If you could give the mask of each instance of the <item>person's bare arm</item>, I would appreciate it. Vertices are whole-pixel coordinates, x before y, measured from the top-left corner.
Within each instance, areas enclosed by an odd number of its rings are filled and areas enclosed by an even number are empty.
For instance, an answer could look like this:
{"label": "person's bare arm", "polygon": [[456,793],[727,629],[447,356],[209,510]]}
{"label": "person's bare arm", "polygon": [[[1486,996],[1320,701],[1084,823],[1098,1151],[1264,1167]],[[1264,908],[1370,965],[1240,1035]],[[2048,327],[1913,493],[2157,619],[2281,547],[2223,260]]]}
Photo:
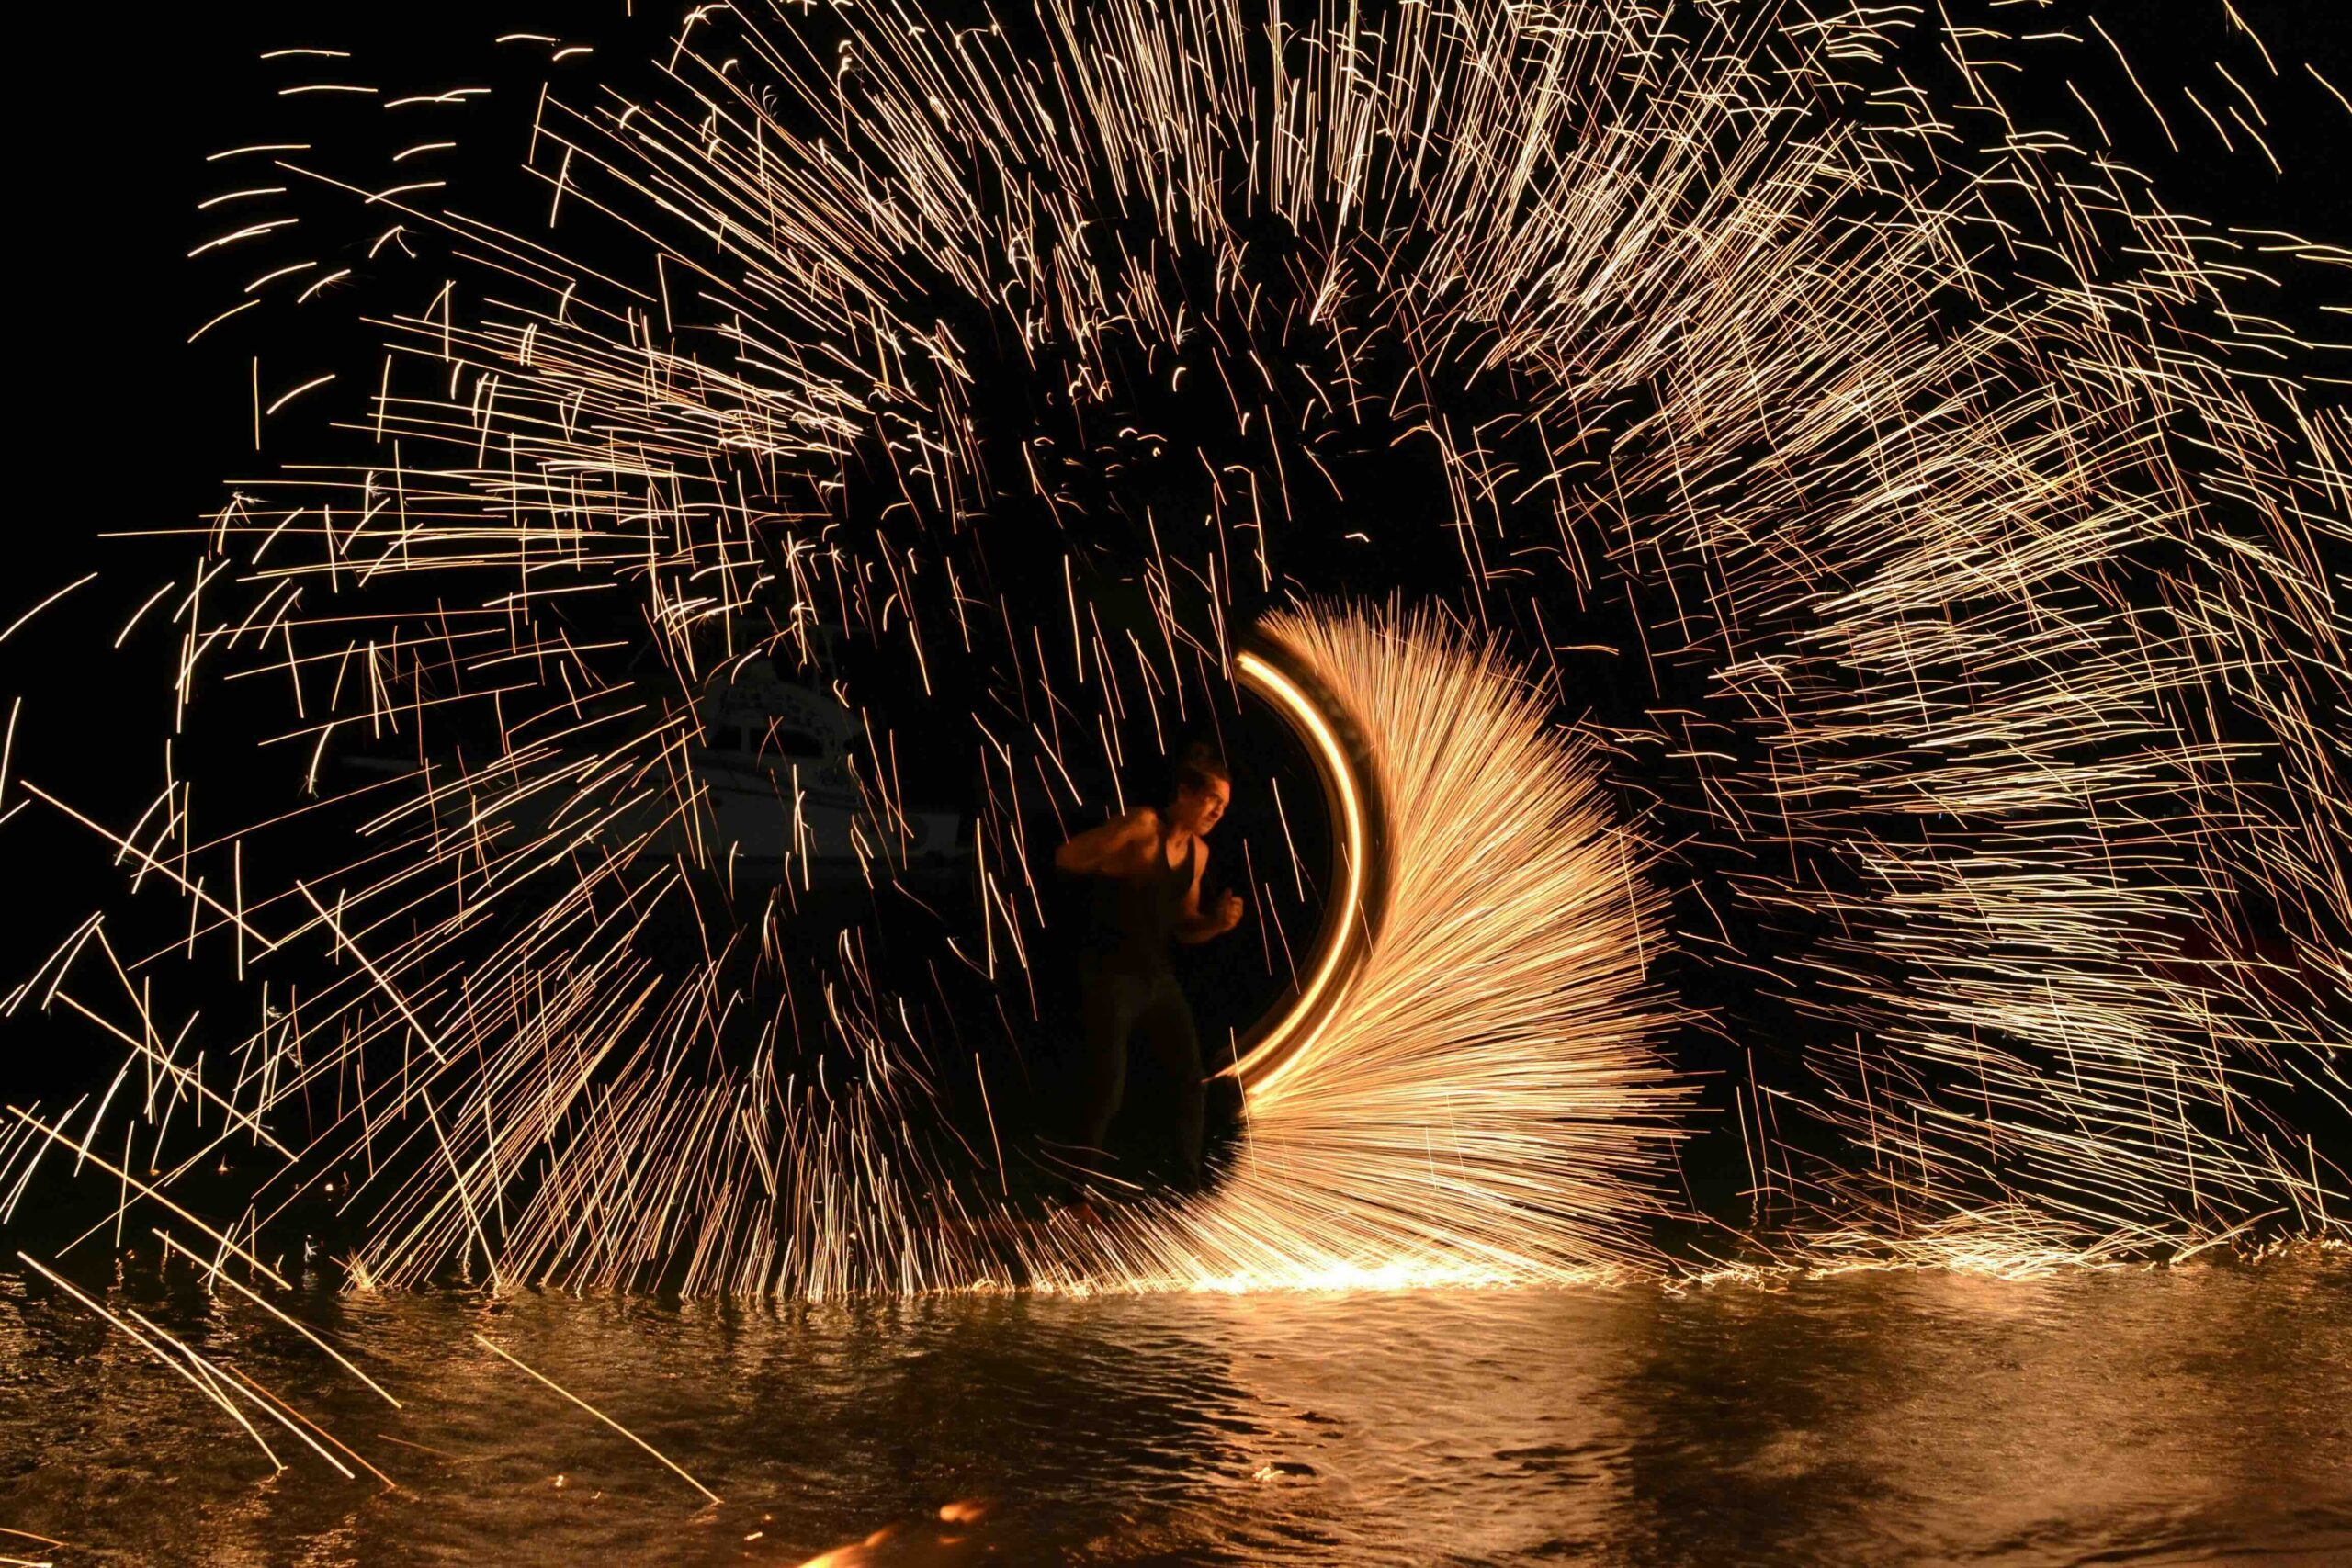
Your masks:
{"label": "person's bare arm", "polygon": [[1100,874],[1116,868],[1141,842],[1157,835],[1157,818],[1150,807],[1140,807],[1072,837],[1056,849],[1054,860],[1058,870],[1077,874]]}
{"label": "person's bare arm", "polygon": [[1235,928],[1241,917],[1244,908],[1238,896],[1229,890],[1221,896],[1214,910],[1204,914],[1200,908],[1200,893],[1208,858],[1207,845],[1201,843],[1193,880],[1181,905],[1174,933],[1177,940],[1191,944],[1205,942]]}

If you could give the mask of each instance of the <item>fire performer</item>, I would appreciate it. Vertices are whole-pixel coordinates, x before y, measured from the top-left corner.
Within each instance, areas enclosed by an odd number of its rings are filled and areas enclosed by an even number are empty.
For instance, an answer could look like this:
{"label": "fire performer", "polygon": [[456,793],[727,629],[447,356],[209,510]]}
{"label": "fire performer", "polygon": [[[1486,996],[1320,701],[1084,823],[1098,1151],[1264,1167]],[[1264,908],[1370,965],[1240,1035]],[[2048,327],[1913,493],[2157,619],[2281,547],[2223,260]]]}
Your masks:
{"label": "fire performer", "polygon": [[1100,1152],[1124,1097],[1130,1041],[1139,1037],[1176,1087],[1175,1124],[1179,1185],[1191,1186],[1200,1179],[1204,1073],[1191,1010],[1170,965],[1170,941],[1201,943],[1234,929],[1243,914],[1241,898],[1228,890],[1204,913],[1199,901],[1208,854],[1205,840],[1231,800],[1231,775],[1224,761],[1205,742],[1195,742],[1179,758],[1165,807],[1142,807],[1066,840],[1055,852],[1058,869],[1091,879],[1091,923],[1079,960],[1079,1000],[1082,1042],[1080,1133],[1086,1146]]}

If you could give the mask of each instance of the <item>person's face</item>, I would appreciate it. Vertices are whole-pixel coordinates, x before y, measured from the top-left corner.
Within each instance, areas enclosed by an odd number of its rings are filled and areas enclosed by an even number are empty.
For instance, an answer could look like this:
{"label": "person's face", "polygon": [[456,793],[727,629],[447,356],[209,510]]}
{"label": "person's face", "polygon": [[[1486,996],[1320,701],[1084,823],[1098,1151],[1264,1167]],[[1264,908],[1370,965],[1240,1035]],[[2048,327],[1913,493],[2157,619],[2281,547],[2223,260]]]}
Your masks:
{"label": "person's face", "polygon": [[1230,798],[1230,785],[1227,781],[1213,780],[1204,788],[1180,790],[1176,804],[1176,812],[1182,825],[1194,834],[1206,834],[1222,817]]}

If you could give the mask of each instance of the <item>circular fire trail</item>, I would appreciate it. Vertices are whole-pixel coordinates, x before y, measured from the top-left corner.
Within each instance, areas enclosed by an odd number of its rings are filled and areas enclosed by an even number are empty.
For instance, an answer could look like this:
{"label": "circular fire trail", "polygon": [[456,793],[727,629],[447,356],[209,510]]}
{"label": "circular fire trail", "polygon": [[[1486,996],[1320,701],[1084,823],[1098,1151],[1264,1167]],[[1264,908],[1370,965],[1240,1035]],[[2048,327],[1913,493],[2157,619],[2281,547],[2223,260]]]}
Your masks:
{"label": "circular fire trail", "polygon": [[[1296,717],[1326,740],[1342,820],[1351,828],[1377,802],[1379,876],[1363,888],[1343,864],[1332,916],[1331,964],[1308,968],[1294,1000],[1234,1066],[1247,1091],[1248,1146],[1237,1169],[1206,1202],[1175,1211],[1177,1283],[1295,1284],[1537,1280],[1589,1273],[1600,1261],[1649,1262],[1638,1222],[1666,1210],[1668,1135],[1690,1094],[1648,1046],[1668,1020],[1644,976],[1658,905],[1625,834],[1614,826],[1591,760],[1546,725],[1550,697],[1498,660],[1427,622],[1280,614],[1266,627],[1278,656],[1240,655],[1244,682],[1295,694]],[[1335,708],[1365,752],[1360,781],[1328,711]],[[1341,838],[1349,852],[1374,840],[1368,823]]]}
{"label": "circular fire trail", "polygon": [[[86,1023],[107,1070],[0,1129],[0,1207],[83,1193],[94,1241],[135,1219],[266,1273],[302,1228],[368,1285],[442,1280],[801,1295],[1020,1284],[1067,1290],[1546,1280],[1740,1261],[1932,1261],[2003,1269],[2345,1229],[2352,918],[2346,710],[2352,424],[2305,367],[2329,351],[2261,314],[2246,244],[2165,210],[2147,176],[2014,116],[1995,94],[2059,47],[1989,13],[1606,0],[1302,6],[1059,0],[964,21],[848,0],[830,7],[697,8],[641,73],[548,41],[550,83],[519,130],[530,199],[488,183],[468,90],[365,79],[365,59],[288,59],[288,88],[396,125],[396,154],[273,144],[226,157],[239,203],[198,254],[253,279],[199,339],[278,321],[320,363],[253,367],[254,444],[289,457],[188,532],[186,570],[101,633],[174,693],[174,742],[149,806],[119,820],[81,806],[28,753],[0,765],[0,821],[83,835],[120,866],[124,894],[27,963],[7,1010]],[[1137,1193],[1089,1223],[1044,1201],[1060,916],[1040,845],[1121,808],[1184,734],[1245,737],[1275,721],[1329,797],[1319,826],[1293,765],[1255,784],[1282,829],[1219,848],[1278,998],[1228,1066],[1240,1126],[1204,1193]],[[1677,1162],[1707,1145],[1738,1190],[1702,1196]],[[2272,235],[2274,255],[2324,268],[2343,253]]]}

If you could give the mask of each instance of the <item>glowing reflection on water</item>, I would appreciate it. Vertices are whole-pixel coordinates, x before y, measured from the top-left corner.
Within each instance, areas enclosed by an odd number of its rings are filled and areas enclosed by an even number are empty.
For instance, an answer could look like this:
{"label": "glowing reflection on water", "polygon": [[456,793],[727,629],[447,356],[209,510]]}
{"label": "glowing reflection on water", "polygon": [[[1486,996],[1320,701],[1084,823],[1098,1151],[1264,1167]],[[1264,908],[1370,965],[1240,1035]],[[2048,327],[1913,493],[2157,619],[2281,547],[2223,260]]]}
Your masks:
{"label": "glowing reflection on water", "polygon": [[[2146,1562],[2325,1560],[2352,1543],[2352,1261],[2309,1252],[2252,1267],[2203,1261],[2169,1271],[2080,1272],[2025,1284],[1929,1273],[1859,1275],[1667,1296],[1654,1290],[1118,1299],[959,1298],[778,1311],[531,1297],[494,1309],[452,1295],[306,1299],[299,1315],[345,1341],[408,1405],[390,1409],[281,1324],[173,1283],[126,1292],[155,1320],[275,1390],[402,1483],[391,1495],[301,1461],[277,1476],[221,1416],[78,1307],[12,1281],[0,1309],[0,1524],[79,1544],[59,1562],[797,1562],[847,1546],[834,1562],[1711,1562],[1736,1561],[2068,1562],[2104,1553]],[[728,1499],[713,1508],[645,1454],[479,1348],[478,1329],[626,1425]]]}

